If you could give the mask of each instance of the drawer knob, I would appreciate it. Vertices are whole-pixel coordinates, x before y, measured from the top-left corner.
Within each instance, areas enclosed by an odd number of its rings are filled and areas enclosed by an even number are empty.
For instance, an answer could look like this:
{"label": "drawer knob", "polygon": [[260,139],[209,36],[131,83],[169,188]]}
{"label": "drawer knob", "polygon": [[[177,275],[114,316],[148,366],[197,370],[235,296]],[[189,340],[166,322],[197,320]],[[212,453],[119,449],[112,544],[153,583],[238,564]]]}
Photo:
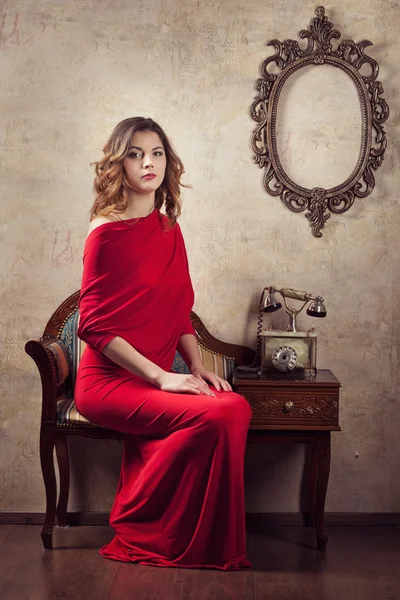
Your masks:
{"label": "drawer knob", "polygon": [[284,407],[285,411],[289,411],[293,409],[294,408],[294,404],[293,401],[286,401],[284,405]]}

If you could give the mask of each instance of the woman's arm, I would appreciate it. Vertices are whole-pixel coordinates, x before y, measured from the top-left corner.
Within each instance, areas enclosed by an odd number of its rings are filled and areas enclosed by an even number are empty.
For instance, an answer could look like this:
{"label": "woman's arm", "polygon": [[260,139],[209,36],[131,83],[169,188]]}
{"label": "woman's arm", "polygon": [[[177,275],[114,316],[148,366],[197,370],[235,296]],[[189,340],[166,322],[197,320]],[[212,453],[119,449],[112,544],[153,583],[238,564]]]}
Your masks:
{"label": "woman's arm", "polygon": [[116,336],[102,348],[102,353],[115,363],[132,373],[159,387],[158,383],[160,379],[165,371],[141,354],[123,338]]}
{"label": "woman's arm", "polygon": [[194,335],[189,333],[187,333],[183,335],[182,334],[178,342],[178,350],[181,355],[191,371],[197,367],[202,366],[202,362],[198,347],[197,341]]}
{"label": "woman's arm", "polygon": [[183,375],[167,372],[145,357],[141,354],[123,338],[116,336],[102,348],[102,353],[115,363],[132,373],[142,378],[164,391],[179,393],[186,393],[214,395],[206,383],[191,375]]}

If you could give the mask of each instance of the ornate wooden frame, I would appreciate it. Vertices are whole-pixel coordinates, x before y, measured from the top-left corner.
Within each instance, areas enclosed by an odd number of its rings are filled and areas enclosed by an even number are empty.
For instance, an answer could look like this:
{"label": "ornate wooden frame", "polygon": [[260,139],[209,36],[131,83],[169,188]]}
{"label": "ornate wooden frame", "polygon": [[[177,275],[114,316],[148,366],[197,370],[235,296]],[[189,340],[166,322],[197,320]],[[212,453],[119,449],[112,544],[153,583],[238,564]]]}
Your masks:
{"label": "ornate wooden frame", "polygon": [[[309,219],[314,237],[322,237],[321,231],[330,217],[328,210],[335,213],[343,213],[351,207],[356,197],[364,198],[370,194],[375,185],[374,171],[382,164],[387,144],[386,136],[383,125],[389,114],[389,108],[384,99],[379,97],[383,92],[382,84],[377,79],[379,67],[376,61],[364,53],[364,49],[373,43],[368,40],[363,40],[356,44],[353,40],[343,40],[335,50],[330,40],[341,38],[341,34],[326,17],[324,7],[320,6],[315,11],[316,15],[308,29],[300,31],[300,38],[307,38],[307,46],[303,51],[296,40],[272,40],[267,44],[275,48],[276,53],[265,60],[261,68],[262,77],[258,79],[256,88],[259,93],[251,107],[251,117],[258,124],[253,133],[252,146],[255,153],[254,160],[264,171],[264,186],[267,192],[273,196],[279,196],[285,205],[291,210],[299,213],[307,210],[305,217]],[[339,68],[349,75],[356,85],[361,104],[362,118],[362,141],[360,153],[356,166],[350,176],[341,184],[329,189],[317,187],[310,189],[305,188],[292,181],[284,170],[278,156],[276,140],[276,118],[278,101],[285,81],[296,71],[307,65],[317,65],[328,64]],[[360,75],[360,69],[366,62],[371,69],[371,75]],[[282,71],[278,74],[268,72],[268,68],[272,62]]]}

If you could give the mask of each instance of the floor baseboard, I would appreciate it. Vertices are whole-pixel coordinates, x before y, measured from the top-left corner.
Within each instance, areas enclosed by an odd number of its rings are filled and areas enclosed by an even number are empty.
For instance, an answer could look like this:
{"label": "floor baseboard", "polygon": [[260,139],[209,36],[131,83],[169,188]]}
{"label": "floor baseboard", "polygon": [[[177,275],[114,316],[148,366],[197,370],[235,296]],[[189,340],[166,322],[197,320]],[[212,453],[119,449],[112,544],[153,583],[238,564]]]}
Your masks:
{"label": "floor baseboard", "polygon": [[[327,512],[325,515],[326,526],[400,526],[400,513],[363,513],[337,512]],[[303,516],[299,513],[246,513],[246,524],[252,528],[256,527],[259,528],[275,526],[304,526]],[[31,525],[42,525],[45,517],[44,513],[14,512],[2,511],[0,514],[0,524]],[[75,513],[68,513],[68,522],[70,526],[87,525],[109,525],[109,512],[77,512]]]}
{"label": "floor baseboard", "polygon": [[[327,512],[325,515],[325,521],[326,525],[331,527],[340,526],[396,526],[400,525],[400,513],[364,513],[342,512]],[[246,525],[259,528],[275,526],[304,526],[304,519],[302,513],[246,513]]]}

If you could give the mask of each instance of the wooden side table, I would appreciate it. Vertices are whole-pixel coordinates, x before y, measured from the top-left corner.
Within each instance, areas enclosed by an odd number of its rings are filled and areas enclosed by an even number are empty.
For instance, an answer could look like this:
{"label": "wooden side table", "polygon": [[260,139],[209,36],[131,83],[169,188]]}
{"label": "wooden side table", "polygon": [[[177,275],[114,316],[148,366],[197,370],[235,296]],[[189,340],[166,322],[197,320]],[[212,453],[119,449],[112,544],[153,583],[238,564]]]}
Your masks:
{"label": "wooden side table", "polygon": [[308,505],[303,513],[307,524],[316,527],[317,547],[320,552],[325,550],[328,538],[324,517],[325,500],[329,477],[331,449],[331,431],[341,431],[338,423],[339,415],[339,389],[341,385],[330,370],[320,370],[314,375],[295,376],[284,374],[266,374],[246,373],[239,370],[233,372],[233,389],[248,400],[253,410],[253,415],[248,436],[249,443],[262,442],[305,443],[307,447],[307,456],[305,464],[305,473],[308,483]]}

